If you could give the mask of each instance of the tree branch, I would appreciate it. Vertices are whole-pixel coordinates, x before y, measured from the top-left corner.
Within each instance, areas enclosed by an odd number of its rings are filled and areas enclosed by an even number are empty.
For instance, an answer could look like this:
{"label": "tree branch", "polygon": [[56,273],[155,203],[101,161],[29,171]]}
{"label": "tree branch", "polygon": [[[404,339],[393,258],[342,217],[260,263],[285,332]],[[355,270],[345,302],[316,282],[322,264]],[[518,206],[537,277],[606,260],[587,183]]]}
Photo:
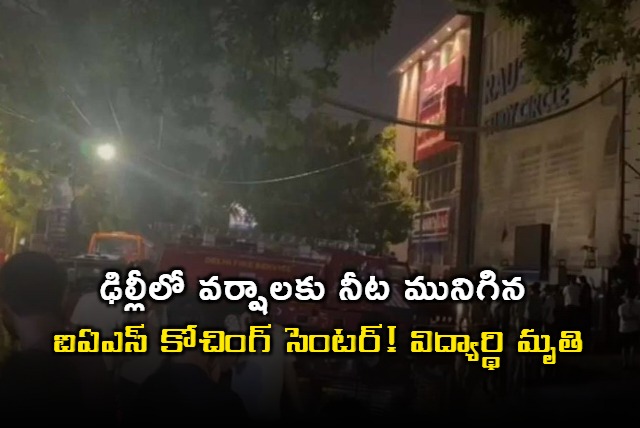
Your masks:
{"label": "tree branch", "polygon": [[42,17],[46,17],[46,14],[35,9],[31,6],[25,3],[24,0],[13,0],[16,5],[27,11],[31,13]]}

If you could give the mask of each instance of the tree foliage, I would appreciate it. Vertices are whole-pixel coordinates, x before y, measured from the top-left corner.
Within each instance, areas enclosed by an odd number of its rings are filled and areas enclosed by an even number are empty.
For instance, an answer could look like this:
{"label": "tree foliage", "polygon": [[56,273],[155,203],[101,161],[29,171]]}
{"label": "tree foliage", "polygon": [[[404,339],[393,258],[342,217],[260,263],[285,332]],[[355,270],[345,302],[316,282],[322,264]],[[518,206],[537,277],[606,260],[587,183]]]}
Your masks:
{"label": "tree foliage", "polygon": [[[229,190],[216,185],[202,186],[177,174],[167,177],[168,172],[144,160],[150,158],[179,170],[213,180],[216,174],[205,176],[210,159],[221,159],[233,150],[238,141],[247,137],[246,120],[254,120],[268,137],[259,141],[283,147],[298,138],[293,105],[310,89],[323,89],[336,85],[335,63],[343,52],[373,42],[389,28],[394,0],[313,0],[309,1],[287,0],[258,1],[254,0],[44,0],[31,2],[0,0],[0,104],[29,116],[37,122],[26,127],[16,115],[0,113],[0,119],[8,126],[11,140],[37,149],[38,155],[49,162],[39,167],[52,174],[76,174],[79,181],[92,182],[92,168],[78,168],[79,164],[92,165],[80,146],[107,136],[116,138],[135,166],[127,176],[146,175],[145,189],[135,191],[159,196],[144,208],[142,198],[129,195],[136,214],[153,210],[164,219],[174,217],[172,199],[177,192],[188,196],[184,202],[192,206],[183,212],[195,211],[203,191],[209,200],[224,200],[212,212],[229,205]],[[105,206],[97,191],[93,193],[95,203]],[[225,105],[231,105],[234,114],[230,120]]]}
{"label": "tree foliage", "polygon": [[410,227],[414,208],[410,195],[401,185],[400,177],[408,169],[405,163],[395,160],[395,129],[389,128],[371,138],[368,125],[365,120],[354,124],[341,124],[324,114],[312,114],[297,123],[299,134],[304,137],[294,145],[284,149],[274,146],[261,150],[252,149],[251,145],[261,145],[259,141],[250,141],[234,153],[234,165],[241,167],[244,180],[295,175],[309,171],[318,171],[332,165],[343,165],[336,168],[294,180],[252,186],[243,193],[240,202],[254,214],[261,230],[271,233],[285,233],[323,239],[343,239],[350,237],[374,244],[381,250],[386,243],[397,243],[405,240]]}
{"label": "tree foliage", "polygon": [[599,66],[620,61],[630,67],[632,77],[639,82],[637,69],[640,64],[640,29],[633,21],[630,11],[633,5],[637,5],[637,0],[582,0],[578,1],[566,0],[460,0],[461,3],[484,9],[494,8],[498,10],[501,16],[512,24],[522,25],[525,31],[522,43],[524,60],[534,76],[539,82],[550,86],[575,82],[584,83],[592,72]]}
{"label": "tree foliage", "polygon": [[46,172],[39,168],[37,164],[31,164],[34,160],[30,159],[25,154],[10,147],[10,140],[0,132],[0,220],[3,224],[13,225],[17,224],[21,228],[30,227],[38,210],[46,200],[48,188],[44,185],[48,177]]}

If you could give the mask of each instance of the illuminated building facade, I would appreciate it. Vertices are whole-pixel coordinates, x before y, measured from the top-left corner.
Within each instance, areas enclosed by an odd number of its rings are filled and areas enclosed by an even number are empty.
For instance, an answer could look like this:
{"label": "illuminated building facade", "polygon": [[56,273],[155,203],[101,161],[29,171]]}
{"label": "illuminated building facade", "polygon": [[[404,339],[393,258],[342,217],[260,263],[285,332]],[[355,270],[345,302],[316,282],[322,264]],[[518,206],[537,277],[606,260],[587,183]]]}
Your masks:
{"label": "illuminated building facade", "polygon": [[[432,277],[452,266],[497,266],[514,263],[515,227],[545,223],[551,226],[549,264],[565,264],[572,270],[581,270],[585,264],[585,248],[595,248],[597,266],[610,267],[617,257],[619,232],[631,233],[636,244],[640,242],[640,98],[630,88],[623,93],[623,84],[615,84],[628,70],[620,63],[599,66],[586,84],[547,88],[532,81],[522,57],[523,29],[505,22],[494,8],[483,13],[454,15],[398,64],[394,70],[400,76],[398,114],[399,119],[423,123],[479,125],[486,127],[485,131],[460,135],[397,125],[397,156],[415,167],[418,176],[405,184],[411,187],[419,207],[409,241],[393,250],[417,267],[429,267]],[[630,10],[631,22],[640,22],[640,4]],[[612,89],[594,98],[607,86]],[[533,125],[521,126],[535,120]]]}
{"label": "illuminated building facade", "polygon": [[[399,159],[413,166],[417,175],[406,183],[411,189],[419,208],[414,218],[414,224],[408,241],[394,249],[399,258],[405,258],[415,267],[427,270],[433,275],[438,275],[459,264],[461,214],[465,210],[460,201],[465,182],[461,145],[466,136],[440,130],[424,129],[397,125],[396,153]],[[465,117],[465,105],[474,97],[469,97],[469,79],[474,62],[470,52],[472,28],[476,19],[471,16],[459,14],[448,19],[395,67],[394,72],[399,75],[399,85],[398,118],[424,124],[447,125],[460,125],[468,122]]]}

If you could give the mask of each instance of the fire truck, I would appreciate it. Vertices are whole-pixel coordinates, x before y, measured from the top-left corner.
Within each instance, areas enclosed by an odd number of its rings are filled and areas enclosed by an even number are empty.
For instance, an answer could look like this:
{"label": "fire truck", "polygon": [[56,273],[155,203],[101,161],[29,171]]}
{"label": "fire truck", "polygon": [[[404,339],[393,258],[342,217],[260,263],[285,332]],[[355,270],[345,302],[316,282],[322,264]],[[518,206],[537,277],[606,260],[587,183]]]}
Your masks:
{"label": "fire truck", "polygon": [[[320,302],[270,302],[269,311],[278,325],[299,327],[310,332],[329,333],[338,328],[357,333],[360,325],[396,325],[397,354],[346,354],[342,356],[322,354],[297,355],[297,373],[313,395],[317,394],[318,400],[355,393],[366,394],[353,398],[396,400],[402,400],[412,381],[410,360],[403,350],[409,351],[408,339],[415,315],[410,306],[402,298],[401,285],[410,274],[409,266],[392,258],[366,255],[361,247],[338,242],[330,243],[326,241],[312,246],[307,243],[295,249],[296,244],[273,245],[264,241],[252,242],[245,240],[222,239],[218,237],[209,241],[216,243],[205,246],[186,241],[181,244],[165,245],[158,267],[160,273],[180,268],[184,270],[188,287],[196,290],[200,287],[198,281],[216,275],[222,280],[226,278],[252,279],[259,284],[263,296],[269,296],[268,286],[274,281],[291,281],[312,275],[323,283],[326,289],[325,299]],[[340,281],[345,271],[354,271],[361,279],[373,275],[388,280],[392,288],[391,298],[386,302],[342,302],[336,297]]]}
{"label": "fire truck", "polygon": [[[261,244],[237,241],[222,241],[218,239],[213,246],[196,245],[192,243],[165,245],[157,270],[166,271],[178,267],[184,269],[188,284],[194,290],[198,290],[198,280],[216,275],[220,278],[240,278],[254,280],[261,288],[261,295],[268,295],[268,286],[275,281],[292,281],[312,275],[315,280],[319,280],[326,286],[326,298],[320,303],[290,301],[278,304],[270,303],[270,312],[274,314],[276,323],[287,325],[295,325],[308,329],[324,330],[336,328],[356,330],[364,319],[382,322],[410,323],[410,307],[402,298],[399,286],[410,273],[407,265],[389,258],[368,256],[349,250],[316,249],[313,254],[295,254],[288,248],[261,248]],[[374,275],[379,279],[388,279],[392,285],[392,295],[387,303],[374,303],[365,301],[344,303],[338,300],[337,292],[342,274],[347,271],[354,271],[362,277]]]}
{"label": "fire truck", "polygon": [[[302,278],[311,275],[318,279],[322,277],[325,271],[325,266],[322,261],[309,259],[284,257],[273,254],[261,254],[254,252],[247,252],[243,246],[221,246],[211,247],[199,246],[190,244],[166,245],[162,254],[158,268],[160,272],[168,271],[174,268],[180,268],[184,270],[188,285],[193,290],[198,290],[198,280],[207,279],[213,275],[217,275],[221,280],[225,279],[238,278],[254,280],[261,288],[261,295],[267,295],[268,291],[267,287],[272,282],[278,280],[287,280],[292,281],[296,278]],[[290,323],[296,320],[303,319],[314,312],[311,308],[304,309],[307,304],[288,303],[278,307],[270,306],[270,311],[276,314],[276,319],[281,323]]]}

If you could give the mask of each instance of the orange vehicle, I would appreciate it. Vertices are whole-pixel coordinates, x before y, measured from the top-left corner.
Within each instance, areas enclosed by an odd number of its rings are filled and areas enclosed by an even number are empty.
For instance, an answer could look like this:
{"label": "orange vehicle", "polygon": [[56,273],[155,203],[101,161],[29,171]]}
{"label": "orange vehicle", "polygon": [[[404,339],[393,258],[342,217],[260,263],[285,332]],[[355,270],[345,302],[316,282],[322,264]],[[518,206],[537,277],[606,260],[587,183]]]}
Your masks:
{"label": "orange vehicle", "polygon": [[90,241],[88,251],[88,255],[96,255],[117,256],[129,262],[148,259],[152,260],[154,257],[152,244],[146,240],[141,235],[123,232],[99,232],[93,234]]}

